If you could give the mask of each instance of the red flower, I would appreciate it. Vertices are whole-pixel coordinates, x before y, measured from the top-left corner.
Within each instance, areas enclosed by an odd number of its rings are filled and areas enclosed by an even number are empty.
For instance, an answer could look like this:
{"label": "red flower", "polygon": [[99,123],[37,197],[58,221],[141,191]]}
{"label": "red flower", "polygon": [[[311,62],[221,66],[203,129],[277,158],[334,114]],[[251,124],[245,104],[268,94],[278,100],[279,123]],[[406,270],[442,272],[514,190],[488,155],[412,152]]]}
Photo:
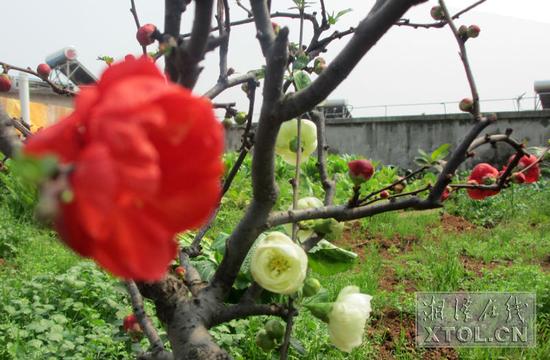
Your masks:
{"label": "red flower", "polygon": [[[538,181],[540,176],[540,167],[538,162],[537,164],[538,158],[534,155],[524,155],[520,160],[518,164],[518,170],[521,171],[529,166],[534,163],[536,163],[527,170],[521,174],[525,174],[525,183],[533,183]],[[508,164],[510,164],[513,159],[516,155],[512,155],[509,160]]]}
{"label": "red flower", "polygon": [[362,159],[358,159],[360,160],[355,160],[348,162],[349,174],[355,184],[358,185],[370,179],[374,172],[374,168],[369,160]]}
{"label": "red flower", "polygon": [[73,164],[74,169],[69,178],[74,197],[73,201],[61,205],[61,214],[55,225],[63,240],[80,255],[92,258],[109,271],[120,277],[146,281],[160,280],[177,251],[176,233],[201,226],[218,203],[220,192],[220,177],[222,173],[223,131],[213,113],[211,103],[206,99],[195,97],[187,90],[167,82],[155,65],[147,58],[126,57],[125,61],[114,65],[106,70],[96,85],[82,88],[76,100],[74,112],[65,119],[33,136],[26,144],[25,153],[37,155],[55,154],[62,163]]}
{"label": "red flower", "polygon": [[[486,163],[480,163],[475,166],[470,175],[468,179],[468,183],[475,184],[483,185],[487,185],[495,183],[499,175],[499,171],[492,166]],[[500,191],[494,190],[486,190],[469,188],[467,191],[470,198],[477,200],[481,200],[487,197],[495,195]]]}

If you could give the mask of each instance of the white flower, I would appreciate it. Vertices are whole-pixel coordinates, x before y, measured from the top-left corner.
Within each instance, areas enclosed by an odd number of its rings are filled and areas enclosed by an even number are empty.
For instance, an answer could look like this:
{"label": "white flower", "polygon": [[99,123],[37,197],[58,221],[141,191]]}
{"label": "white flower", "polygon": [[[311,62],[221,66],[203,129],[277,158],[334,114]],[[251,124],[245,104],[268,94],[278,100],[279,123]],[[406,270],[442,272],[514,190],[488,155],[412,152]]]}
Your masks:
{"label": "white flower", "polygon": [[360,346],[363,340],[364,330],[366,321],[369,317],[371,310],[370,300],[373,298],[369,295],[361,294],[358,287],[354,286],[348,286],[341,290],[336,301],[333,305],[331,312],[328,315],[329,322],[328,326],[331,342],[339,349],[345,352],[350,352],[355,347]]}
{"label": "white flower", "polygon": [[[297,136],[298,130],[297,119],[293,119],[283,123],[279,131],[276,142],[275,149],[276,153],[281,156],[284,161],[291,165],[296,165],[296,153],[298,148],[297,143]],[[301,119],[301,144],[302,150],[300,163],[306,161],[308,156],[317,148],[317,127],[311,120]]]}
{"label": "white flower", "polygon": [[256,245],[251,260],[250,271],[255,281],[263,288],[275,293],[288,295],[293,293],[302,287],[307,271],[307,256],[303,249],[292,241],[289,237],[280,232],[271,232]]}
{"label": "white flower", "polygon": [[[323,202],[319,199],[315,197],[306,197],[298,200],[297,205],[297,210],[304,210],[306,209],[323,207],[324,206]],[[310,221],[305,221],[299,222],[299,229],[297,235],[298,239],[302,242],[308,239],[313,233],[312,227],[313,227],[315,223],[314,219]],[[292,235],[292,224],[285,224],[284,227],[285,231],[290,235]],[[292,206],[290,206],[288,210],[292,210]]]}

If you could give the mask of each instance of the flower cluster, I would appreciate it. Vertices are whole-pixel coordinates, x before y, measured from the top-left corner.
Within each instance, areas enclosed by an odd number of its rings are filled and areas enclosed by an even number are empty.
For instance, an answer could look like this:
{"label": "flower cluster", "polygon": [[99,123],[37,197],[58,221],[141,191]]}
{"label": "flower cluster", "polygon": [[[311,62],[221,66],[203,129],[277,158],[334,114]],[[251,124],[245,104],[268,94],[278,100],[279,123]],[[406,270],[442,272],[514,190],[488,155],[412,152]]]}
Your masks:
{"label": "flower cluster", "polygon": [[60,204],[60,214],[56,221],[56,228],[67,245],[83,256],[92,258],[107,270],[120,277],[148,281],[159,280],[177,253],[176,233],[200,226],[207,218],[218,203],[220,194],[220,178],[222,174],[223,131],[213,112],[211,103],[206,99],[195,97],[187,90],[168,82],[150,59],[127,57],[124,61],[109,67],[95,85],[82,88],[76,100],[74,113],[29,139],[23,151],[28,155],[38,157],[54,154],[61,163],[70,166],[69,182],[72,200]]}
{"label": "flower cluster", "polygon": [[[511,173],[510,180],[515,183],[533,183],[538,181],[540,177],[540,167],[537,156],[532,155],[525,155],[521,157],[517,166],[518,172]],[[468,183],[475,185],[494,185],[506,170],[508,166],[504,166],[500,172],[494,167],[486,163],[480,163],[475,166],[468,178]],[[494,190],[470,188],[467,191],[470,198],[477,200],[481,200],[499,193],[499,190]],[[509,158],[508,165],[511,163],[515,156],[514,155]]]}

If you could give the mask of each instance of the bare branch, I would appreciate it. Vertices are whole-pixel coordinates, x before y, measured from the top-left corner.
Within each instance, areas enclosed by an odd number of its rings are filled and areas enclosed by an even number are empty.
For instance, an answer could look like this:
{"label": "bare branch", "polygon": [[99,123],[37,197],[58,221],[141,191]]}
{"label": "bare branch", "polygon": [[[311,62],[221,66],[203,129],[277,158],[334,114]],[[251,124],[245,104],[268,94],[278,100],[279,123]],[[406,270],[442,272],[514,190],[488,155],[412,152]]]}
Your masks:
{"label": "bare branch", "polygon": [[227,89],[247,82],[252,79],[256,79],[256,72],[248,72],[248,73],[230,78],[223,82],[219,82],[213,87],[205,93],[202,95],[211,99],[213,99],[221,93]]}
{"label": "bare branch", "polygon": [[455,25],[447,8],[444,0],[439,0],[439,2],[447,20],[447,22],[452,31],[459,46],[460,50],[460,57],[464,67],[466,73],[472,96],[473,104],[473,108],[472,113],[476,120],[480,120],[481,116],[479,99],[479,95],[473,74],[469,61],[465,45],[465,41],[460,35]]}
{"label": "bare branch", "polygon": [[47,78],[42,77],[35,71],[30,68],[31,67],[24,68],[8,64],[4,62],[0,62],[0,66],[4,68],[4,71],[7,72],[10,70],[15,70],[21,72],[27,73],[37,77],[48,84],[56,94],[62,95],[75,96],[76,92],[59,86]]}
{"label": "bare branch", "polygon": [[[282,28],[266,55],[267,60],[263,101],[255,142],[255,152],[252,161],[252,171],[253,199],[244,216],[227,241],[226,254],[215,273],[210,290],[214,292],[216,297],[223,299],[233,284],[239,271],[241,265],[254,241],[262,230],[268,215],[277,198],[278,191],[274,176],[275,164],[275,156],[274,151],[276,139],[281,123],[277,106],[282,94],[282,83],[288,57],[288,28]],[[260,22],[257,26],[262,27],[264,23]]]}
{"label": "bare branch", "polygon": [[138,321],[140,326],[150,343],[152,348],[151,351],[152,355],[164,352],[164,347],[163,343],[158,334],[151,321],[145,312],[144,307],[143,299],[139,290],[137,286],[134,282],[130,280],[125,282],[125,284],[131,300],[133,311]]}
{"label": "bare branch", "polygon": [[[408,19],[400,19],[395,25],[402,26],[406,26],[415,28],[440,28],[444,27],[447,23],[445,20],[431,23],[413,23]],[[451,17],[453,20],[457,19],[465,13],[473,9],[479,5],[487,1],[485,0],[480,0],[475,3],[456,13]]]}
{"label": "bare branch", "polygon": [[324,203],[326,205],[331,205],[335,194],[335,182],[329,179],[327,168],[327,160],[326,158],[328,147],[326,143],[326,135],[325,118],[323,113],[317,111],[313,111],[309,114],[317,126],[317,138],[318,142],[317,153],[317,166],[323,188],[325,192]]}
{"label": "bare branch", "polygon": [[252,316],[259,316],[263,315],[272,316],[278,316],[283,318],[287,316],[288,312],[287,308],[285,306],[278,304],[255,304],[252,303],[248,304],[239,304],[226,306],[224,309],[215,315],[213,321],[209,326],[214,326],[236,319],[246,318]]}
{"label": "bare branch", "polygon": [[181,45],[178,52],[178,60],[182,64],[178,67],[180,74],[178,83],[190,89],[194,88],[201,70],[198,64],[202,60],[207,49],[208,41],[211,27],[211,23],[213,12],[213,6],[214,0],[205,0],[195,2],[195,15],[189,43]]}
{"label": "bare branch", "polygon": [[[138,15],[137,10],[135,3],[135,0],[131,0],[131,5],[130,12],[132,13],[136,26],[137,29],[139,30],[141,26],[140,23]],[[143,46],[142,44],[142,49],[143,55],[147,55],[147,51],[146,46]]]}
{"label": "bare branch", "polygon": [[12,121],[6,113],[2,107],[0,107],[0,151],[7,157],[13,157],[21,145],[19,139],[13,130]]}
{"label": "bare branch", "polygon": [[289,349],[294,317],[296,314],[296,310],[294,309],[292,297],[289,296],[288,301],[288,308],[287,306],[288,313],[286,317],[286,327],[282,345],[280,349],[280,360],[288,360],[288,353]]}
{"label": "bare branch", "polygon": [[353,36],[346,46],[320,75],[314,80],[312,84],[294,95],[287,98],[282,105],[282,117],[285,119],[291,119],[313,108],[327,97],[351,72],[358,63],[373,46],[408,9],[421,1],[415,0],[387,0],[381,8],[372,13],[363,20],[358,26]]}
{"label": "bare branch", "polygon": [[257,37],[260,42],[261,47],[264,57],[268,57],[271,48],[275,38],[275,36],[272,25],[271,18],[266,2],[263,0],[251,0],[251,9],[254,15],[253,19],[256,25],[257,33]]}

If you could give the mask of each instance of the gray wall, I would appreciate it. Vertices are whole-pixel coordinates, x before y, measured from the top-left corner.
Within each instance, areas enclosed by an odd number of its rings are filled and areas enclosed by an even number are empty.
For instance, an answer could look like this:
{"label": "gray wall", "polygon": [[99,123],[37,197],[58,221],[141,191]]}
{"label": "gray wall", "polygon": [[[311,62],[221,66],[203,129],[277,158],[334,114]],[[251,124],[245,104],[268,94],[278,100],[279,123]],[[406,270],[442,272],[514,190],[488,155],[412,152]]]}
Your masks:
{"label": "gray wall", "polygon": [[[472,121],[467,114],[448,114],[446,115],[431,115],[344,119],[332,119],[327,121],[327,142],[332,153],[344,154],[344,153],[361,155],[368,158],[403,167],[413,167],[412,161],[418,154],[418,148],[431,152],[443,143],[458,144],[472,126]],[[495,124],[488,127],[484,133],[493,134],[505,132],[508,127],[513,129],[512,137],[525,143],[529,146],[540,146],[546,144],[550,136],[550,110],[537,111],[507,112],[497,113],[498,119]],[[488,145],[478,150],[474,162],[486,161],[493,163],[502,162],[510,153],[510,148],[500,143],[495,150]],[[242,132],[241,128],[231,128],[226,135],[226,147],[229,151],[238,149]]]}

